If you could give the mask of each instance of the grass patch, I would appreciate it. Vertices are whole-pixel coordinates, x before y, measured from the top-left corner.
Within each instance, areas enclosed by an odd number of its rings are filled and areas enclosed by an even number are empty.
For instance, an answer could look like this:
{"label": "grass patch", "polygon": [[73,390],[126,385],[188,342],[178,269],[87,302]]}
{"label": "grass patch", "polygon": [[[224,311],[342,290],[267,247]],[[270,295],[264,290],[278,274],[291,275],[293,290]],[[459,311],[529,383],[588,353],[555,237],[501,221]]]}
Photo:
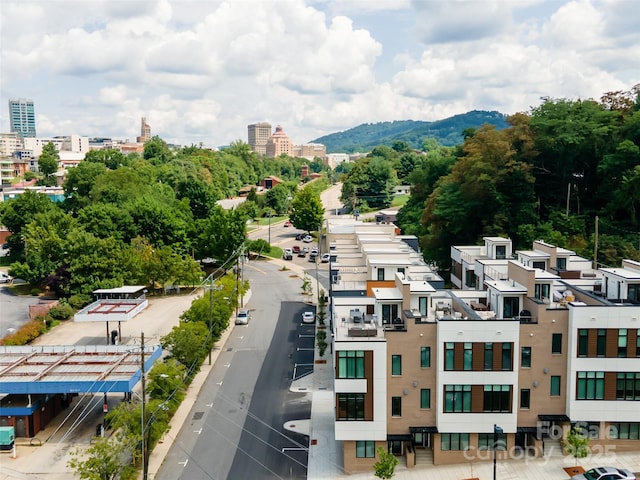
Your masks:
{"label": "grass patch", "polygon": [[391,203],[391,207],[399,207],[404,206],[407,202],[410,196],[408,195],[394,195]]}
{"label": "grass patch", "polygon": [[275,246],[272,245],[270,251],[268,252],[263,252],[262,255],[266,257],[277,259],[282,257],[283,250],[279,247]]}
{"label": "grass patch", "polygon": [[[289,216],[275,216],[271,217],[271,223],[272,225],[286,220]],[[269,224],[269,217],[261,217],[263,218],[259,218],[257,222],[252,225],[268,226]]]}

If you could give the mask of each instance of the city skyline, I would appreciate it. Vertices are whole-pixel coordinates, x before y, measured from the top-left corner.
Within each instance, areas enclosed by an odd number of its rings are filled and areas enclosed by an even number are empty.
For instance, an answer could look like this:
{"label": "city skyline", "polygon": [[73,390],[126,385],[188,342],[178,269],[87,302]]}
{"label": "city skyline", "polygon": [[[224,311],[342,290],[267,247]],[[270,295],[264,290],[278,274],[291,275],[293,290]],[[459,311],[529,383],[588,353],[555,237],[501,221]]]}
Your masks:
{"label": "city skyline", "polygon": [[[639,11],[632,0],[484,1],[374,1],[288,0],[274,3],[251,0],[196,2],[162,0],[123,3],[106,1],[4,2],[0,14],[1,102],[20,97],[34,100],[38,133],[42,137],[73,134],[134,140],[140,129],[140,118],[145,116],[154,133],[170,143],[214,147],[246,139],[246,125],[264,121],[283,126],[296,145],[365,123],[399,120],[438,120],[475,109],[494,110],[509,114],[539,106],[542,97],[599,99],[605,92],[632,89],[640,77]],[[10,131],[8,111],[1,109],[0,131]]]}

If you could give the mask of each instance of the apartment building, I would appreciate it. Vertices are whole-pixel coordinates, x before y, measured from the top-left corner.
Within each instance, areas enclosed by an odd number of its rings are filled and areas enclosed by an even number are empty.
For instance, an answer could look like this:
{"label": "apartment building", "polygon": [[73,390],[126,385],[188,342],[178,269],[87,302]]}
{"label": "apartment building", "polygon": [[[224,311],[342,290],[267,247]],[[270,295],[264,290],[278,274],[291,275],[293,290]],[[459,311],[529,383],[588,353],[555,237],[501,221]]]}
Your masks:
{"label": "apartment building", "polygon": [[136,138],[137,143],[141,143],[143,144],[152,138],[150,125],[146,122],[146,118],[142,116],[141,121],[141,125],[140,134],[141,135]]}
{"label": "apartment building", "polygon": [[12,99],[8,101],[9,109],[10,132],[17,133],[21,138],[36,137],[36,128],[34,104],[33,100],[20,98],[21,99]]}
{"label": "apartment building", "polygon": [[640,336],[638,332],[640,277],[640,262],[627,261],[619,268],[592,271],[589,262],[570,251],[535,241],[532,250],[512,253],[509,239],[488,237],[483,247],[454,247],[452,255],[473,252],[463,260],[483,279],[480,286],[474,278],[464,290],[444,290],[437,275],[395,235],[394,225],[368,225],[328,220],[326,239],[331,251],[330,312],[335,366],[336,440],[342,441],[345,472],[371,470],[378,445],[391,450],[411,467],[417,464],[445,464],[491,460],[495,429],[499,457],[540,456],[550,449],[560,449],[560,439],[576,422],[588,429],[592,446],[623,450],[640,449],[640,422],[636,422],[640,397]]}

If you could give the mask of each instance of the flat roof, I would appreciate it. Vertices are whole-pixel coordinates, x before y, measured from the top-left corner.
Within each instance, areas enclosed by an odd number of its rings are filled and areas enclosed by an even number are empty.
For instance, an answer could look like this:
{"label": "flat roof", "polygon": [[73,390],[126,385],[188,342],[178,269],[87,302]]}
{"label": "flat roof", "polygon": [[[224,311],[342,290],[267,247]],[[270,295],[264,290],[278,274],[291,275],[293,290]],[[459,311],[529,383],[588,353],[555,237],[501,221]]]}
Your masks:
{"label": "flat roof", "polygon": [[125,286],[121,287],[108,289],[98,289],[93,291],[94,294],[101,294],[105,293],[118,294],[127,294],[136,293],[145,289],[147,286]]}
{"label": "flat roof", "polygon": [[[0,346],[0,394],[37,394],[70,393],[130,392],[141,378],[141,347],[129,345],[87,345],[83,346],[71,345],[34,345],[32,346]],[[145,371],[149,370],[162,353],[162,347],[158,345],[145,345],[144,352]]]}

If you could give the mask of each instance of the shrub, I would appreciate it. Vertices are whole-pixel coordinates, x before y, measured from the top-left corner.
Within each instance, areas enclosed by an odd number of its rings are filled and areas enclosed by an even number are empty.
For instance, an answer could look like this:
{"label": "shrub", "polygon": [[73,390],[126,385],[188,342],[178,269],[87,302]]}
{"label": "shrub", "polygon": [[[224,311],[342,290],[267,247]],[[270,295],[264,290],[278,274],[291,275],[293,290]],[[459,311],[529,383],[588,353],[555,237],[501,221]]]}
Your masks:
{"label": "shrub", "polygon": [[0,345],[26,345],[47,331],[47,327],[43,317],[36,317],[35,319],[24,325],[18,330],[12,334],[0,340]]}
{"label": "shrub", "polygon": [[42,291],[38,288],[32,288],[30,292],[31,295],[34,296],[38,296],[41,292]]}
{"label": "shrub", "polygon": [[65,320],[70,318],[74,314],[74,310],[69,304],[65,303],[61,303],[58,305],[53,307],[49,310],[48,315],[54,320]]}
{"label": "shrub", "polygon": [[78,310],[92,302],[92,296],[85,294],[76,294],[68,298],[67,303],[73,308]]}

